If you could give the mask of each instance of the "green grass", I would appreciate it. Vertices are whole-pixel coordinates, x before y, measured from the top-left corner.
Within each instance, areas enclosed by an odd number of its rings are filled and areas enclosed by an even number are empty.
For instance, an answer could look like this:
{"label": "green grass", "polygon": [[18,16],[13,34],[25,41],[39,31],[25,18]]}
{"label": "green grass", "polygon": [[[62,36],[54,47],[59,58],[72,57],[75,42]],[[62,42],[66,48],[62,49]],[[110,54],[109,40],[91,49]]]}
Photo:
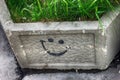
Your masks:
{"label": "green grass", "polygon": [[102,15],[107,12],[114,9],[120,2],[120,0],[6,0],[6,2],[10,11],[11,15],[12,18],[14,22],[27,22],[44,21],[71,21],[88,20],[99,20]]}

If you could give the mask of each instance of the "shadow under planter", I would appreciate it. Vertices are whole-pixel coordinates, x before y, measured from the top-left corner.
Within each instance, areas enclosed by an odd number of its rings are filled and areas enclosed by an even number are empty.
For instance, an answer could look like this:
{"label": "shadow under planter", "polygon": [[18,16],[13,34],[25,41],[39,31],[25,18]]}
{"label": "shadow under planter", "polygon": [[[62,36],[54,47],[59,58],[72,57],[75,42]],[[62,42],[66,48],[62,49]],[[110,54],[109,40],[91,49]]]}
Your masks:
{"label": "shadow under planter", "polygon": [[106,69],[114,58],[114,57],[119,51],[120,39],[119,34],[120,36],[120,21],[119,23],[120,18],[120,14],[118,10],[111,12],[110,12],[106,14],[101,18],[103,26],[103,28],[101,28],[102,26],[99,26],[99,21],[84,21],[64,22],[47,22],[41,23],[43,22],[29,23],[15,23],[11,20],[9,12],[4,1],[5,0],[1,0],[0,5],[0,21],[6,33],[8,39],[10,43],[16,57],[19,63],[22,68],[45,69],[84,69],[88,70],[89,69],[102,69],[100,70]]}

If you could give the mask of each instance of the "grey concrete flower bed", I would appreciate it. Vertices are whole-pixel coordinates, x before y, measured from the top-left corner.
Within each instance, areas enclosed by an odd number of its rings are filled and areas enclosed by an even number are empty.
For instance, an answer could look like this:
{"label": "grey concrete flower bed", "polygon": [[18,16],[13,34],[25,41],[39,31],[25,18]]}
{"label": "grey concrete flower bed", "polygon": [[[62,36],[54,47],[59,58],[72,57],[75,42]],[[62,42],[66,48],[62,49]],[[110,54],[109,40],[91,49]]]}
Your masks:
{"label": "grey concrete flower bed", "polygon": [[29,23],[15,23],[11,20],[9,12],[4,1],[5,0],[1,0],[0,3],[0,21],[6,33],[12,48],[18,61],[22,68],[46,69],[106,69],[109,65],[113,59],[114,57],[118,52],[119,51],[120,39],[119,34],[120,36],[120,14],[117,10],[113,12],[111,12],[105,15],[101,18],[104,29],[101,29],[98,21],[85,21],[65,22],[47,22],[41,23],[43,22]]}

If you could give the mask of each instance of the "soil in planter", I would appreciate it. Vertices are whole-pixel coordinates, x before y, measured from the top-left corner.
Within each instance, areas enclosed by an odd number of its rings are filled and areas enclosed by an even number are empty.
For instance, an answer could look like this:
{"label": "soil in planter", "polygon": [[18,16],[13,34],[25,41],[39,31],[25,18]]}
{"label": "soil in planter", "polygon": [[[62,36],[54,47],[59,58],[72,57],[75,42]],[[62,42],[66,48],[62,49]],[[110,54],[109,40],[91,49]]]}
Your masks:
{"label": "soil in planter", "polygon": [[89,20],[96,20],[100,18],[103,14],[109,11],[114,9],[118,4],[119,6],[120,0],[6,0],[6,2],[8,6],[9,10],[11,14],[11,18],[12,18],[14,22],[28,22],[47,21],[72,21]]}

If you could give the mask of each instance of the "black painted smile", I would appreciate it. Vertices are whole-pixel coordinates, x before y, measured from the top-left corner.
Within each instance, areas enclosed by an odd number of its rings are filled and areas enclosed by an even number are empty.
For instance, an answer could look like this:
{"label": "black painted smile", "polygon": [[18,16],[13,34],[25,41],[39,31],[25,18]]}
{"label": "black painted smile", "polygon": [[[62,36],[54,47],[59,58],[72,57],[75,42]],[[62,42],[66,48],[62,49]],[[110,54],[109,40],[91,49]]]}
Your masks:
{"label": "black painted smile", "polygon": [[[47,51],[48,54],[54,56],[61,56],[67,52],[67,49],[63,51],[59,52],[55,52],[55,53],[50,51],[46,48],[44,44],[46,41],[42,40],[40,40],[41,43],[44,50]],[[64,41],[63,40],[59,40],[60,45],[61,44],[64,44]],[[53,39],[49,38],[51,39],[48,39],[49,42],[53,42]]]}

